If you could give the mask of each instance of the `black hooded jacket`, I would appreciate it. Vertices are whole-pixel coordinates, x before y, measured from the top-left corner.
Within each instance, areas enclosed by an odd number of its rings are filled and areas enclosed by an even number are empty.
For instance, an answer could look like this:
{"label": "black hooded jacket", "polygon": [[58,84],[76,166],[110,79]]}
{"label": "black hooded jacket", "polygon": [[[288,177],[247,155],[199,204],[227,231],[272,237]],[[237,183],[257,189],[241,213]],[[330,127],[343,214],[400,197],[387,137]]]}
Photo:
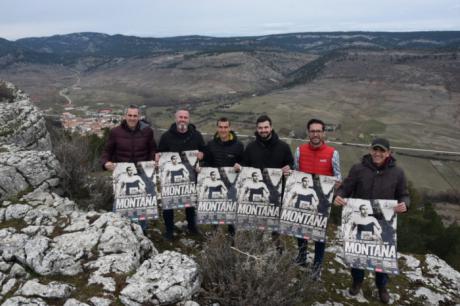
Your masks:
{"label": "black hooded jacket", "polygon": [[372,161],[372,155],[368,154],[362,157],[362,162],[353,165],[347,177],[337,191],[337,195],[346,198],[375,199],[393,199],[399,202],[404,202],[408,208],[410,204],[405,175],[402,169],[396,166],[396,160],[391,156],[381,167],[377,167]]}
{"label": "black hooded jacket", "polygon": [[178,132],[177,129],[176,123],[173,123],[169,129],[169,130],[162,134],[160,139],[158,148],[159,152],[178,152],[192,150],[198,150],[203,152],[205,148],[205,144],[201,133],[197,130],[193,124],[189,124],[187,132],[183,133]]}
{"label": "black hooded jacket", "polygon": [[266,140],[263,139],[255,132],[256,139],[247,145],[243,155],[242,165],[263,169],[264,168],[281,168],[288,165],[292,168],[294,164],[294,159],[292,153],[288,144],[278,138],[278,136],[273,129],[270,139]]}
{"label": "black hooded jacket", "polygon": [[236,163],[241,163],[244,147],[242,143],[238,140],[236,134],[232,131],[230,131],[229,140],[224,142],[220,139],[217,133],[214,135],[213,139],[208,142],[204,154],[204,165],[210,167],[232,167]]}

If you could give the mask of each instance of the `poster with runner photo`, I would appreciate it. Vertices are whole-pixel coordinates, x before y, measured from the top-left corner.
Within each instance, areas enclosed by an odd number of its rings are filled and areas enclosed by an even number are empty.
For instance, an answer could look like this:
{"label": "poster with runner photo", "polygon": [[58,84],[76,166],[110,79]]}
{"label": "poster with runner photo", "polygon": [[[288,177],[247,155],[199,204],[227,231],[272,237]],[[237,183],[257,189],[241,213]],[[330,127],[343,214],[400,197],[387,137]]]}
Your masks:
{"label": "poster with runner photo", "polygon": [[241,171],[236,182],[237,190],[237,199],[238,203],[237,210],[237,226],[242,229],[256,229],[274,231],[278,229],[281,199],[282,179],[282,173],[281,169],[268,168],[261,171],[260,169],[249,167],[242,167]]}
{"label": "poster with runner photo", "polygon": [[197,224],[234,224],[236,220],[236,207],[237,207],[235,183],[237,176],[237,174],[232,167],[217,168],[207,167],[203,167],[198,175],[197,187],[198,197],[197,220]]}
{"label": "poster with runner photo", "polygon": [[158,219],[157,195],[155,183],[155,169],[153,161],[139,163],[138,167],[132,163],[117,163],[113,175],[114,203],[113,209],[114,211],[135,221],[151,220]]}
{"label": "poster with runner photo", "polygon": [[334,177],[318,175],[313,175],[297,171],[293,171],[287,179],[283,201],[283,205],[280,218],[280,227],[279,232],[283,234],[305,239],[324,242],[326,239],[326,229],[333,196],[333,190],[335,183]]}
{"label": "poster with runner photo", "polygon": [[163,209],[177,209],[187,207],[195,206],[197,198],[196,185],[196,173],[195,168],[197,161],[197,157],[198,151],[185,151],[180,153],[174,152],[164,152],[160,153],[159,166],[159,173],[161,188],[161,201]]}
{"label": "poster with runner photo", "polygon": [[397,237],[396,233],[397,219],[397,215],[394,211],[394,207],[398,204],[396,200],[374,200],[352,199],[346,199],[347,203],[342,210],[343,257],[346,264],[354,268],[366,269],[378,272],[397,274],[399,273],[397,262],[397,251],[396,247]]}

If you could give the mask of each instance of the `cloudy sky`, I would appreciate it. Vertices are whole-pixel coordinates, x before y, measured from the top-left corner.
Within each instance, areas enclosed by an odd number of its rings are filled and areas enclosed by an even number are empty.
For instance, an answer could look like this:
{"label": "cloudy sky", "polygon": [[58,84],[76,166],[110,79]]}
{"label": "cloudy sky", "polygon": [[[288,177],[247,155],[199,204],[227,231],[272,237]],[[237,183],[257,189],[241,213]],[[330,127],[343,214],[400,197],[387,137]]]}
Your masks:
{"label": "cloudy sky", "polygon": [[16,0],[12,1],[0,0],[0,37],[12,40],[25,37],[35,37],[86,31],[152,37],[163,37],[184,35],[241,36],[314,31],[407,31],[430,30],[460,30],[460,0],[269,0],[89,0]]}

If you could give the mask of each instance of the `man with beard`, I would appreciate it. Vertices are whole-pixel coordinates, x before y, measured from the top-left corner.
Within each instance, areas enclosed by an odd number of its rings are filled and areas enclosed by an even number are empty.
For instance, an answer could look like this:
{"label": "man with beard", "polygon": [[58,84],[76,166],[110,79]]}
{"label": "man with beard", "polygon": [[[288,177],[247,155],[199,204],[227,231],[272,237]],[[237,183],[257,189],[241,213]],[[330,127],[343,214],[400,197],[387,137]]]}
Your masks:
{"label": "man with beard", "polygon": [[[409,196],[404,171],[400,168],[396,166],[396,161],[391,154],[389,140],[382,138],[377,138],[372,141],[369,154],[363,156],[362,161],[352,166],[347,177],[337,191],[337,195],[334,201],[336,205],[342,206],[347,204],[345,198],[350,197],[369,200],[380,199],[397,200],[398,204],[394,208],[394,212],[399,213],[406,212],[409,205]],[[389,294],[386,288],[388,277],[386,273],[376,272],[375,281],[379,294],[380,300],[384,303],[389,303]],[[353,268],[351,270],[353,281],[351,288],[349,288],[349,294],[355,296],[360,292],[364,278],[364,270]],[[368,213],[363,211],[363,215]]]}
{"label": "man with beard", "polygon": [[[248,144],[243,154],[241,165],[262,169],[267,168],[282,168],[283,174],[288,175],[293,166],[294,160],[289,145],[280,139],[272,127],[272,120],[266,115],[261,115],[256,121],[256,130],[255,135],[256,139]],[[240,171],[240,164],[236,164],[235,169]]]}
{"label": "man with beard", "polygon": [[[325,125],[323,121],[318,119],[310,119],[307,124],[307,130],[309,142],[301,145],[296,149],[295,156],[295,169],[306,173],[331,176],[335,176],[336,186],[340,183],[341,179],[340,160],[338,151],[334,148],[325,144]],[[315,278],[319,277],[325,250],[325,242],[315,241],[315,254],[312,269]],[[308,240],[301,238],[297,238],[299,251],[297,258],[294,261],[301,266],[306,266]]]}
{"label": "man with beard", "polygon": [[[231,124],[228,118],[222,117],[217,120],[217,130],[212,140],[207,143],[204,159],[205,166],[212,167],[232,167],[236,164],[241,162],[244,149],[243,144],[239,141],[235,132],[231,130]],[[233,236],[235,232],[234,226],[230,224],[228,227],[228,232]]]}
{"label": "man with beard", "polygon": [[[138,107],[134,105],[130,105],[125,112],[124,119],[120,125],[111,130],[106,146],[101,157],[101,164],[103,169],[111,171],[115,169],[117,162],[129,162],[134,163],[142,161],[149,161],[154,159],[156,148],[153,131],[147,122],[140,120],[140,111]],[[144,231],[147,229],[147,221],[139,221]]]}
{"label": "man with beard", "polygon": [[[178,152],[193,150],[198,150],[199,152],[197,157],[200,161],[203,157],[203,153],[205,145],[201,134],[190,121],[190,115],[188,110],[180,109],[175,114],[175,121],[168,130],[161,136],[159,144],[159,152]],[[170,209],[163,210],[163,214],[166,230],[163,237],[168,240],[172,240],[174,231],[174,210]],[[198,234],[198,230],[196,226],[195,213],[195,207],[188,207],[185,209],[189,232],[193,234]],[[160,158],[157,155],[157,160]]]}
{"label": "man with beard", "polygon": [[[262,115],[256,119],[256,130],[255,135],[256,139],[248,144],[243,154],[241,165],[237,163],[234,167],[236,171],[240,170],[242,165],[261,169],[268,168],[280,168],[284,175],[288,175],[290,172],[294,164],[294,160],[289,145],[280,139],[272,127],[272,120],[266,115]],[[276,232],[272,232],[272,239],[278,244],[277,248],[279,252],[282,252],[282,248],[279,244],[279,234]],[[285,182],[283,178],[282,187],[283,191]]]}

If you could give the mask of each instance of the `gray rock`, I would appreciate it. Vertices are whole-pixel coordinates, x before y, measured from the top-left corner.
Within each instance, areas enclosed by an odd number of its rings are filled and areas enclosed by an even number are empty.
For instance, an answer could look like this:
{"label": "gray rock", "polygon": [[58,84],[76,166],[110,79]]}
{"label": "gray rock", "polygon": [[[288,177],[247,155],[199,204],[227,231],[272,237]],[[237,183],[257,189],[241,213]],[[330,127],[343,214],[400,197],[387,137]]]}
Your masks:
{"label": "gray rock", "polygon": [[99,284],[103,286],[103,290],[109,292],[115,292],[116,288],[116,284],[113,278],[109,277],[105,277],[100,275],[94,274],[92,274],[88,280],[88,284]]}
{"label": "gray rock", "polygon": [[48,305],[43,299],[39,298],[28,298],[19,296],[15,296],[6,300],[2,305],[3,306],[48,306]]}
{"label": "gray rock", "polygon": [[9,293],[13,288],[16,284],[16,279],[12,278],[10,279],[4,283],[1,289],[1,295],[5,295]]}
{"label": "gray rock", "polygon": [[94,297],[90,299],[90,302],[95,306],[110,306],[111,302],[111,300],[103,298],[98,297]]}
{"label": "gray rock", "polygon": [[89,306],[89,304],[83,303],[75,299],[71,298],[72,299],[68,299],[63,306]]}
{"label": "gray rock", "polygon": [[28,236],[24,234],[17,234],[15,229],[12,228],[0,229],[0,250],[2,250],[1,255],[4,261],[12,261],[16,259],[20,262],[25,262],[25,256],[24,247],[27,241]]}
{"label": "gray rock", "polygon": [[174,252],[167,251],[158,255],[151,259],[144,261],[135,274],[127,280],[128,285],[121,291],[120,300],[126,305],[151,304],[171,304],[189,298],[200,289],[200,279],[198,273],[198,266],[193,260],[185,255]]}
{"label": "gray rock", "polygon": [[22,232],[29,235],[30,236],[35,235],[50,236],[53,232],[55,228],[54,226],[40,226],[32,225],[21,229],[21,233]]}
{"label": "gray rock", "polygon": [[56,223],[59,213],[57,209],[53,207],[50,207],[46,205],[40,205],[32,209],[27,212],[24,218],[24,220],[27,224],[34,225],[53,225]]}
{"label": "gray rock", "polygon": [[69,297],[70,295],[75,289],[73,286],[56,282],[51,282],[46,285],[38,283],[38,280],[29,280],[14,294],[30,297],[36,297],[36,296],[44,298],[50,298],[63,299]]}
{"label": "gray rock", "polygon": [[199,306],[201,305],[193,301],[186,301],[183,306]]}
{"label": "gray rock", "polygon": [[28,205],[18,204],[14,204],[6,207],[5,216],[5,220],[7,221],[13,219],[22,219],[32,207]]}

